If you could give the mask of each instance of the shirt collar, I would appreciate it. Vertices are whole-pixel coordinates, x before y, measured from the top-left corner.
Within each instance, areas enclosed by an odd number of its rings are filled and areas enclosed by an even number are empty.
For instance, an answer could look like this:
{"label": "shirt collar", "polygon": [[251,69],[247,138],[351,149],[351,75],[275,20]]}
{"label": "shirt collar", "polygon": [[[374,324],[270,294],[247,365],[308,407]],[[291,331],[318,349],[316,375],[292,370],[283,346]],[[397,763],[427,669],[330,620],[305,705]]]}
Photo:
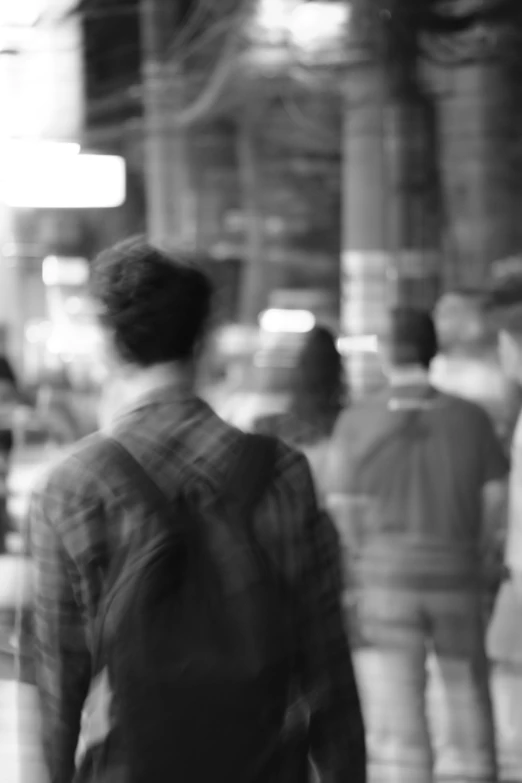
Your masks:
{"label": "shirt collar", "polygon": [[435,403],[430,382],[429,372],[420,365],[400,368],[394,368],[389,375],[389,386],[388,409],[392,411],[417,410],[432,408]]}
{"label": "shirt collar", "polygon": [[398,368],[393,368],[388,374],[388,381],[391,388],[394,389],[404,387],[424,387],[430,385],[430,379],[429,372],[421,366],[415,365]]}
{"label": "shirt collar", "polygon": [[107,427],[121,419],[141,409],[155,405],[169,403],[181,404],[197,399],[192,378],[185,375],[167,371],[159,371],[154,368],[132,378],[117,380],[106,390],[103,396],[101,406],[101,421],[102,427]]}

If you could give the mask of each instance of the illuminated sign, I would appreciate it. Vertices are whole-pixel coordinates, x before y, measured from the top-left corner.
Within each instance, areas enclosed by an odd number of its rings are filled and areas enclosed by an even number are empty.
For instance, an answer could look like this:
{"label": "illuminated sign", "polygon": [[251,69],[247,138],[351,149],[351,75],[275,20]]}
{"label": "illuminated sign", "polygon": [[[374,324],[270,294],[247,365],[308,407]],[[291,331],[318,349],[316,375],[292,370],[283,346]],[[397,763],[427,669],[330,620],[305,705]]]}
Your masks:
{"label": "illuminated sign", "polygon": [[286,332],[300,334],[309,332],[315,327],[315,317],[311,312],[304,310],[296,310],[270,309],[263,312],[259,318],[259,323],[262,330],[266,332],[275,333],[282,333]]}
{"label": "illuminated sign", "polygon": [[20,208],[31,208],[64,209],[109,208],[121,206],[126,199],[126,171],[124,159],[118,156],[82,154],[31,154],[26,156],[16,155],[3,161],[3,165],[0,171],[0,200],[9,207]]}

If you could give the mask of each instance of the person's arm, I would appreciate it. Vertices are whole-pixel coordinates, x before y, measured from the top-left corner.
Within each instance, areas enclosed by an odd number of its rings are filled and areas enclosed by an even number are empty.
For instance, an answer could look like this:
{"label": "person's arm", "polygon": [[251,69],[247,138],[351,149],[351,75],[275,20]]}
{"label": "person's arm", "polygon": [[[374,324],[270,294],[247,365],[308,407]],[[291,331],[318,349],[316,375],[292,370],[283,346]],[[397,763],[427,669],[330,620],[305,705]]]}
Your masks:
{"label": "person's arm", "polygon": [[310,739],[312,759],[320,771],[321,780],[327,783],[366,783],[366,751],[364,725],[342,605],[343,583],[339,536],[328,514],[319,512],[309,466],[303,461],[303,484],[300,495],[306,511],[301,542],[302,568],[296,592],[299,649],[298,664],[302,688],[310,709]]}
{"label": "person's arm", "polygon": [[512,442],[512,457],[511,474],[509,483],[507,531],[505,549],[505,563],[510,575],[511,580],[514,584],[518,593],[522,596],[522,415],[521,413],[516,426]]}
{"label": "person's arm", "polygon": [[[35,604],[34,609],[35,661],[40,701],[43,745],[51,783],[69,783],[73,779],[75,753],[79,736],[82,710],[90,682],[91,660],[87,645],[81,582],[75,565],[64,546],[59,533],[65,524],[73,522],[69,514],[72,510],[67,501],[67,489],[62,490],[54,484],[33,497],[29,519],[34,575]],[[74,517],[74,524],[80,532],[86,521],[77,512]]]}
{"label": "person's arm", "polygon": [[505,507],[507,491],[507,482],[509,471],[509,461],[502,446],[501,442],[495,431],[492,421],[486,411],[481,411],[481,419],[479,423],[481,444],[480,449],[482,464],[482,490],[483,512],[483,527],[486,540],[497,535]]}
{"label": "person's arm", "polygon": [[340,417],[325,456],[322,474],[326,505],[336,524],[340,535],[346,564],[356,557],[364,540],[365,518],[368,506],[368,499],[354,485],[355,445],[357,441],[357,433],[352,424],[352,415],[350,411]]}
{"label": "person's arm", "polygon": [[502,550],[501,539],[505,529],[507,492],[507,481],[509,469],[509,463],[500,440],[495,431],[492,420],[485,411],[481,411],[481,420],[478,425],[480,429],[481,445],[480,452],[482,459],[482,539],[483,561],[486,571],[486,575],[496,582],[500,577],[499,570]]}

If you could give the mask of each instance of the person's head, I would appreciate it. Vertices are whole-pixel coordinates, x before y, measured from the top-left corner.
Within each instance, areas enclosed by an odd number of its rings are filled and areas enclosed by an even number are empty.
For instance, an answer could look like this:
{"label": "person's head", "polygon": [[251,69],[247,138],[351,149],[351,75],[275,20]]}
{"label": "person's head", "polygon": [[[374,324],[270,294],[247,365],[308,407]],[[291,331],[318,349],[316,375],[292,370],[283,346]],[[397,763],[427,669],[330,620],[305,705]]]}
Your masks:
{"label": "person's head", "polygon": [[468,344],[480,339],[484,331],[484,296],[481,292],[470,290],[458,290],[445,293],[436,304],[434,311],[434,317],[438,342],[441,351],[448,352],[463,344]]}
{"label": "person's head", "polygon": [[211,310],[212,288],[207,276],[198,268],[193,257],[185,252],[167,254],[152,246],[140,237],[121,242],[101,253],[92,263],[90,286],[102,328],[112,356],[118,366],[139,370],[143,370],[155,366],[176,364],[191,367],[200,347]]}
{"label": "person's head", "polygon": [[522,385],[522,309],[520,306],[514,308],[505,314],[500,320],[499,340],[498,342],[500,362],[504,373],[509,379]]}
{"label": "person's head", "polygon": [[381,349],[385,370],[413,367],[429,368],[432,361],[438,353],[437,337],[433,320],[427,312],[411,308],[404,307],[395,309],[390,313],[389,333],[387,337],[381,341]]}
{"label": "person's head", "polygon": [[326,327],[317,326],[310,332],[300,353],[292,377],[291,390],[292,406],[295,412],[306,418],[319,414],[323,414],[334,409],[338,410],[341,403],[344,387],[344,375],[342,357],[337,349],[335,337]]}

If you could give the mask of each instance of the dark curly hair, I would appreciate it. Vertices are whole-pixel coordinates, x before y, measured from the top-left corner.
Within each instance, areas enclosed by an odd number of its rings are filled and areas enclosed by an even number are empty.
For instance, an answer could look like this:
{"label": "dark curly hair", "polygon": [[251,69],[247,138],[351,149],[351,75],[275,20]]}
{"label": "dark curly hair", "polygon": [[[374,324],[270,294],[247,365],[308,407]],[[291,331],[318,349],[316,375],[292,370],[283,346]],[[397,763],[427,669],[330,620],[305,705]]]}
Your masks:
{"label": "dark curly hair", "polygon": [[206,274],[199,268],[195,257],[183,251],[169,255],[151,245],[141,236],[121,242],[101,253],[92,263],[90,285],[92,295],[98,306],[100,322],[113,333],[117,351],[125,361],[144,367],[167,362],[188,360],[193,354],[197,343],[204,331],[212,307],[212,286]]}

